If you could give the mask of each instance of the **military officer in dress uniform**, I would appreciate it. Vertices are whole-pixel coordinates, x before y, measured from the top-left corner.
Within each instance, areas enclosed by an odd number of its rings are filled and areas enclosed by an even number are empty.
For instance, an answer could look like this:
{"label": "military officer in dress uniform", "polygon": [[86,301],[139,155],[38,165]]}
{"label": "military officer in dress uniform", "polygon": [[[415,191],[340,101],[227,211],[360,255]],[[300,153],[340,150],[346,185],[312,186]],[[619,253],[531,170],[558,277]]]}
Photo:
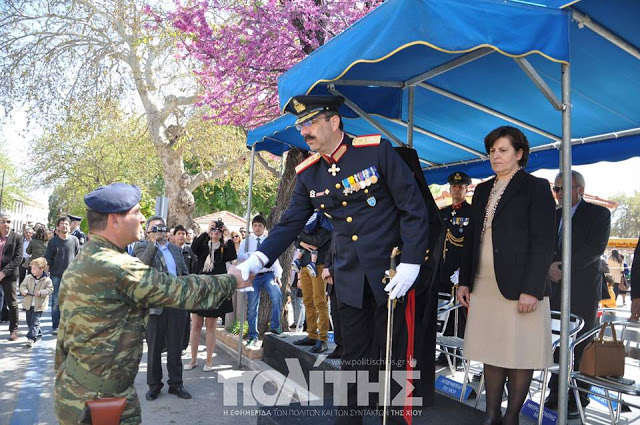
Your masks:
{"label": "military officer in dress uniform", "polygon": [[[471,178],[464,172],[454,172],[448,176],[448,181],[453,204],[440,210],[441,216],[446,230],[442,257],[439,270],[439,278],[438,291],[448,293],[455,297],[455,288],[457,288],[457,277],[453,277],[460,268],[463,252],[465,237],[468,232],[471,213],[471,206],[466,200],[468,186],[471,182]],[[466,311],[461,308],[450,316],[444,335],[454,335],[454,331],[457,321],[457,336],[463,337],[466,323]],[[448,364],[442,354],[439,360],[440,364]]]}
{"label": "military officer in dress uniform", "polygon": [[70,222],[70,234],[78,238],[81,248],[85,244],[86,240],[86,235],[81,231],[80,224],[82,220],[81,216],[68,215]]}
{"label": "military officer in dress uniform", "polygon": [[141,424],[140,404],[133,384],[142,354],[145,323],[149,306],[191,309],[215,309],[237,289],[251,287],[251,282],[241,281],[239,271],[232,267],[227,275],[190,275],[178,277],[158,271],[126,253],[127,244],[137,241],[144,218],[140,210],[140,190],[135,186],[122,183],[114,183],[89,193],[84,199],[87,208],[87,217],[91,239],[70,264],[63,275],[60,290],[61,319],[57,341],[55,363],[54,405],[59,423],[63,425],[81,423],[87,401],[104,397],[126,398],[126,404],[119,424]]}
{"label": "military officer in dress uniform", "polygon": [[[289,207],[260,248],[239,267],[244,276],[256,271],[276,260],[295,239],[315,209],[323,212],[332,222],[336,247],[333,278],[342,322],[344,347],[342,368],[348,370],[367,369],[363,364],[379,364],[380,356],[385,349],[386,305],[388,297],[402,299],[395,311],[393,356],[401,370],[410,369],[414,363],[413,338],[407,338],[407,326],[413,330],[412,318],[405,321],[405,308],[411,312],[415,303],[415,292],[412,288],[425,258],[428,241],[428,214],[421,192],[409,168],[388,142],[377,135],[352,138],[345,134],[338,109],[345,99],[339,96],[295,96],[287,106],[287,111],[297,115],[296,125],[314,153],[296,167],[297,181]],[[381,282],[390,263],[390,255],[394,246],[402,250],[394,278],[386,286]],[[349,408],[356,408],[356,385],[349,385]],[[361,424],[362,416],[340,416],[341,421]]]}

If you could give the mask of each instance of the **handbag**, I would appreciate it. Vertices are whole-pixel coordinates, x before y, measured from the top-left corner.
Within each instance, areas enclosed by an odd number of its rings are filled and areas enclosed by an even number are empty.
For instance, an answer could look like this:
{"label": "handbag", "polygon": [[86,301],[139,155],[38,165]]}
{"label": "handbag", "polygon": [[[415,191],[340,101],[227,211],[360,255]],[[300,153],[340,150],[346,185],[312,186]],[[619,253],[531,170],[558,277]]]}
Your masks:
{"label": "handbag", "polygon": [[621,279],[619,283],[618,284],[618,289],[621,291],[629,291],[630,287],[630,286],[625,276],[624,272],[621,272]]}
{"label": "handbag", "polygon": [[[583,352],[579,367],[579,372],[585,375],[595,377],[606,376],[623,376],[625,365],[625,349],[622,341],[618,341],[615,330],[611,322],[605,322],[601,327],[598,337],[588,343]],[[612,339],[604,337],[605,330],[608,326],[612,329]]]}
{"label": "handbag", "polygon": [[83,412],[83,416],[80,422],[81,424],[104,425],[118,425],[126,405],[126,397],[109,397],[107,398],[100,398],[87,401]]}

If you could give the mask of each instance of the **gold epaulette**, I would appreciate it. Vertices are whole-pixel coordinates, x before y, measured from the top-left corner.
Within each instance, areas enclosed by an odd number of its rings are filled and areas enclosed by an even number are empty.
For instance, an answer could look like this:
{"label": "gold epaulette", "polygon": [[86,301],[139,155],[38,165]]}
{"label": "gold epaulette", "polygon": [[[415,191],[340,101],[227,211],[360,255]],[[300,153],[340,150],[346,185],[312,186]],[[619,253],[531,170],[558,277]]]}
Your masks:
{"label": "gold epaulette", "polygon": [[376,146],[380,144],[381,140],[381,134],[375,134],[373,135],[366,135],[357,137],[353,139],[352,144],[353,147],[365,147]]}
{"label": "gold epaulette", "polygon": [[322,156],[318,153],[314,153],[314,154],[310,156],[298,165],[295,167],[296,174],[299,174],[306,169],[318,161],[321,157]]}

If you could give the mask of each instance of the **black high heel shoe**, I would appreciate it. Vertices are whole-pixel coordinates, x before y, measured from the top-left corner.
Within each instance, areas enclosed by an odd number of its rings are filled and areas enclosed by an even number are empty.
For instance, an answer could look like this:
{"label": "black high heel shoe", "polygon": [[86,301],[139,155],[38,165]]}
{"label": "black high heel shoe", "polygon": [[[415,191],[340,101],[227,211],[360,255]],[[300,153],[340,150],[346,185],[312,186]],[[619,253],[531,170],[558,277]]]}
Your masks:
{"label": "black high heel shoe", "polygon": [[482,420],[480,424],[483,425],[501,425],[502,423],[502,415],[496,418],[492,418],[488,416],[485,415]]}

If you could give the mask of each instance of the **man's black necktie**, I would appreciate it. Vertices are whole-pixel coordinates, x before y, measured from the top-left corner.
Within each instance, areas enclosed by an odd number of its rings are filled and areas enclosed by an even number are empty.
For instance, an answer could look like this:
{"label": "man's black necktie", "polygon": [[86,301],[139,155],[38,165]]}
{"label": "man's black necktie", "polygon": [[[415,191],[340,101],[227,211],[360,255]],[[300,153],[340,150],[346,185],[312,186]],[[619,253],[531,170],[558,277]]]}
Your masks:
{"label": "man's black necktie", "polygon": [[261,244],[261,240],[258,236],[257,240],[257,244],[256,248],[257,250],[260,246]]}

